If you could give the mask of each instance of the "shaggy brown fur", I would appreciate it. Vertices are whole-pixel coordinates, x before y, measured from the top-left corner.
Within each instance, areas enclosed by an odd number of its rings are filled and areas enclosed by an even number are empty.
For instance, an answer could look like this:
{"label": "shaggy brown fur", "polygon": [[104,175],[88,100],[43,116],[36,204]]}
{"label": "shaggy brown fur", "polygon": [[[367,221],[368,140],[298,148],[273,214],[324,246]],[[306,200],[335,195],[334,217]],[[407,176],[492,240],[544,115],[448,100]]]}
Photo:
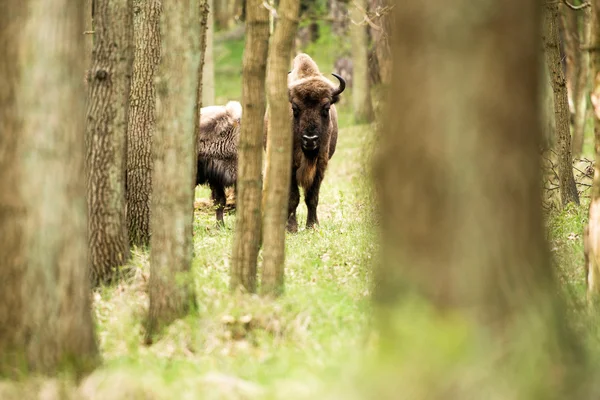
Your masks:
{"label": "shaggy brown fur", "polygon": [[240,130],[242,111],[240,102],[232,101],[223,106],[209,106],[201,109],[200,130],[197,145],[198,154],[196,184],[210,184],[212,198],[216,206],[216,213],[217,223],[223,224],[223,213],[226,202],[225,188],[235,185],[237,178],[237,148]]}
{"label": "shaggy brown fur", "polygon": [[345,83],[342,78],[335,76],[340,82],[339,86],[335,85],[321,74],[317,65],[308,54],[301,53],[294,60],[293,67],[288,76],[288,83],[290,107],[290,114],[292,119],[293,141],[292,177],[290,192],[288,222],[288,231],[297,232],[296,210],[300,200],[299,186],[303,188],[305,200],[308,210],[307,229],[318,223],[317,209],[320,187],[323,178],[329,161],[336,149],[338,129],[337,124],[337,113],[334,105],[339,99],[339,95],[344,91]]}

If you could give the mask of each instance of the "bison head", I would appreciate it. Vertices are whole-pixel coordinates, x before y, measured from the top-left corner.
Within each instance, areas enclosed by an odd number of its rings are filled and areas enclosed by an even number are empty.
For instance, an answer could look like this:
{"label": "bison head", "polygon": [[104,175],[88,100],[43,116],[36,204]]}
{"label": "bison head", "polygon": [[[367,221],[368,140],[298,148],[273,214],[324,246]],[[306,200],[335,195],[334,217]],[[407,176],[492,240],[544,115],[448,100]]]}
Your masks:
{"label": "bison head", "polygon": [[339,100],[339,95],[345,90],[345,80],[338,75],[333,74],[339,81],[339,86],[334,86],[330,81],[326,79],[320,74],[298,79],[289,83],[289,97],[293,119],[293,129],[296,140],[299,140],[302,150],[307,154],[317,154],[321,143],[328,140],[330,120],[330,107]]}

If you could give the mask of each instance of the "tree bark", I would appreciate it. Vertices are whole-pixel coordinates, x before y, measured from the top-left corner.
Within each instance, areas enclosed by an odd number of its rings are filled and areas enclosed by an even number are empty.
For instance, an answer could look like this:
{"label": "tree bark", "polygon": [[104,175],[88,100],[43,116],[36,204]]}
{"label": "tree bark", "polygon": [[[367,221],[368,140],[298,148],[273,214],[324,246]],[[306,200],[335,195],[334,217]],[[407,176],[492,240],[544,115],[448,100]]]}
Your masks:
{"label": "tree bark", "polygon": [[87,242],[87,221],[85,197],[84,137],[81,133],[85,127],[84,82],[83,78],[87,64],[84,40],[84,3],[59,0],[13,0],[4,2],[0,20],[0,117],[0,251],[2,258],[0,274],[0,375],[18,375],[29,372],[53,374],[64,368],[83,373],[99,362],[91,313]]}
{"label": "tree bark", "polygon": [[205,37],[206,47],[202,79],[202,104],[207,105],[205,106],[215,105],[215,82],[214,59],[214,6],[215,0],[208,0],[207,4],[208,12],[207,32]]}
{"label": "tree bark", "polygon": [[193,207],[196,167],[196,141],[194,117],[196,113],[198,98],[198,73],[203,55],[200,45],[204,41],[205,27],[201,28],[201,7],[206,0],[163,3],[160,25],[162,45],[161,61],[158,69],[157,94],[157,126],[153,143],[154,165],[151,222],[151,242],[150,257],[151,271],[149,285],[149,314],[146,327],[146,342],[151,343],[153,338],[165,325],[182,316],[194,305],[193,280],[190,274],[193,249],[192,235]]}
{"label": "tree bark", "polygon": [[[397,398],[397,393],[410,393],[410,398],[487,398],[492,392],[496,398],[555,398],[580,397],[569,383],[578,362],[577,342],[571,342],[544,237],[543,217],[540,205],[539,147],[541,142],[539,89],[540,57],[539,17],[542,10],[537,1],[509,0],[494,3],[440,0],[425,2],[406,2],[395,8],[396,22],[391,96],[374,169],[381,214],[382,259],[375,272],[375,297],[381,332],[381,359],[392,370],[384,374],[377,398]],[[536,360],[536,374],[523,379],[522,374],[532,360]],[[451,348],[454,334],[467,339],[463,347]],[[472,372],[484,367],[492,373],[473,379]],[[461,365],[448,380],[446,366]],[[423,336],[428,327],[449,329]],[[413,355],[424,359],[423,363],[407,364]],[[422,330],[407,327],[416,317]],[[473,352],[471,340],[486,345]],[[469,9],[469,19],[455,10]],[[551,386],[546,378],[554,376]],[[403,375],[392,371],[410,371]]]}
{"label": "tree bark", "polygon": [[118,275],[118,268],[128,260],[129,252],[125,212],[125,176],[128,109],[133,56],[132,36],[133,32],[131,0],[94,0],[94,39],[93,64],[89,79],[86,143],[87,151],[90,256],[91,260],[92,282],[96,284],[112,282]]}
{"label": "tree bark", "polygon": [[263,263],[261,285],[261,293],[269,295],[280,295],[283,291],[285,251],[285,235],[291,179],[292,149],[292,127],[287,80],[293,43],[298,25],[299,0],[280,0],[277,12],[279,18],[270,44],[267,77],[267,92],[269,107],[268,132],[267,139],[267,164],[264,194],[263,240]]}
{"label": "tree bark", "polygon": [[257,258],[260,245],[261,231],[262,156],[263,148],[265,104],[265,80],[269,33],[269,13],[260,0],[248,0],[246,12],[246,40],[243,61],[242,79],[243,83],[242,92],[243,115],[239,142],[238,173],[236,201],[236,224],[233,243],[230,288],[235,291],[241,287],[252,294],[256,289],[256,280]]}
{"label": "tree bark", "polygon": [[555,118],[557,139],[556,141],[558,157],[559,188],[563,205],[573,202],[579,205],[579,197],[573,174],[572,162],[570,126],[568,100],[566,86],[566,81],[561,66],[561,59],[558,44],[559,40],[558,35],[558,4],[554,2],[547,2],[545,6],[546,8],[544,15],[544,40],[545,56],[549,71],[551,75],[551,80],[554,93]]}
{"label": "tree bark", "polygon": [[374,116],[370,91],[370,84],[368,64],[368,45],[367,26],[362,24],[367,6],[367,0],[361,0],[351,6],[351,24],[350,30],[352,42],[353,78],[352,79],[352,101],[355,121],[361,123],[373,121]]}
{"label": "tree bark", "polygon": [[[600,52],[596,51],[591,53],[591,69],[594,79],[591,99],[594,110],[594,135],[595,165],[591,196],[591,200],[589,212],[589,220],[584,237],[586,252],[587,296],[589,305],[597,307],[600,303]],[[593,48],[597,48],[600,43],[600,0],[594,0],[592,3],[591,19],[592,31],[592,40]]]}
{"label": "tree bark", "polygon": [[[572,152],[574,157],[581,157],[583,149],[585,134],[585,130],[587,111],[587,100],[589,95],[590,75],[590,60],[589,51],[578,49],[580,54],[579,59],[578,75],[576,82],[574,104],[575,112],[573,130]],[[587,7],[580,11],[581,15],[582,33],[579,43],[580,46],[589,46],[591,35],[591,10]]]}
{"label": "tree bark", "polygon": [[392,68],[389,39],[392,28],[392,22],[391,18],[392,12],[388,0],[374,0],[371,4],[371,15],[379,15],[379,18],[373,22],[377,28],[370,26],[370,30],[375,50],[375,54],[377,58],[377,64],[379,67],[379,75],[382,83],[388,85],[391,81]]}
{"label": "tree bark", "polygon": [[157,67],[160,60],[160,32],[159,28],[160,12],[160,2],[156,0],[133,0],[134,14],[133,21],[135,50],[129,104],[129,116],[127,132],[127,168],[126,183],[127,223],[129,240],[131,245],[148,246],[150,241],[150,214],[152,186],[152,139],[155,129],[155,121],[156,93],[154,83]]}
{"label": "tree bark", "polygon": [[558,36],[561,62],[565,66],[564,71],[569,109],[571,115],[575,114],[575,99],[577,96],[577,82],[580,70],[581,62],[580,58],[581,52],[579,48],[580,42],[578,23],[578,15],[581,11],[572,10],[564,4],[557,5],[558,16],[556,20],[557,24],[557,32]]}

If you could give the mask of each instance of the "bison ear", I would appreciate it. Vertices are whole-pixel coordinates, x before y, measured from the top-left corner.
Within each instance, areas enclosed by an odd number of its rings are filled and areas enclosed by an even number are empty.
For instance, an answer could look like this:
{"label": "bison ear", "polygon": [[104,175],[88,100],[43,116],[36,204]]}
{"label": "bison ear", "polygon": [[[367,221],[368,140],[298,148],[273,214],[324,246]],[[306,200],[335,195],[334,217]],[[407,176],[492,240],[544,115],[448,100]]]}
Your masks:
{"label": "bison ear", "polygon": [[332,95],[331,103],[329,104],[334,104],[338,102],[340,100],[340,96],[338,95],[334,95],[333,97]]}

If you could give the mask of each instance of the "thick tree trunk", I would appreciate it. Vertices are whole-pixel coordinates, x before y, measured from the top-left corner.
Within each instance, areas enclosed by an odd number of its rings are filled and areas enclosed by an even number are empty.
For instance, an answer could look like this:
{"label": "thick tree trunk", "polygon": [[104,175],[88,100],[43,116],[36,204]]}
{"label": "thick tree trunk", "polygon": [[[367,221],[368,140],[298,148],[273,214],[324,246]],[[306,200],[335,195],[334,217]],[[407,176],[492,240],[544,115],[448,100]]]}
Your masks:
{"label": "thick tree trunk", "polygon": [[264,194],[263,252],[263,263],[261,285],[262,294],[278,295],[283,292],[285,249],[285,232],[288,215],[289,192],[291,182],[292,142],[291,109],[288,96],[287,80],[292,47],[298,24],[299,0],[281,0],[277,11],[279,16],[270,45],[267,78],[267,92],[269,108],[267,151],[267,165]]}
{"label": "thick tree trunk", "polygon": [[125,214],[125,174],[127,127],[129,95],[133,56],[132,36],[133,32],[131,0],[94,0],[94,39],[93,64],[89,76],[87,136],[88,199],[89,215],[89,232],[92,279],[94,284],[109,283],[116,277],[119,267],[127,261],[129,253]]}
{"label": "thick tree trunk", "polygon": [[215,81],[214,58],[214,3],[219,0],[208,0],[208,14],[207,31],[205,39],[206,45],[206,49],[204,59],[202,81],[202,104],[207,105],[205,106],[215,105]]}
{"label": "thick tree trunk", "polygon": [[352,42],[352,59],[353,63],[352,92],[352,101],[355,120],[360,123],[373,121],[374,117],[370,91],[370,84],[368,64],[368,45],[367,26],[362,23],[367,6],[367,0],[362,0],[350,6],[352,21],[350,27]]}
{"label": "thick tree trunk", "polygon": [[[436,0],[427,2],[406,2],[396,9],[394,72],[388,113],[378,150],[375,173],[381,209],[382,259],[375,273],[375,293],[382,330],[380,361],[392,370],[382,374],[381,393],[370,395],[374,398],[397,398],[397,393],[410,393],[411,398],[450,399],[495,397],[505,399],[582,397],[566,385],[577,360],[570,341],[565,339],[566,323],[561,317],[561,304],[544,238],[540,194],[539,159],[537,155],[541,139],[539,90],[540,56],[539,16],[542,11],[537,1],[507,0],[498,3]],[[494,372],[473,379],[473,372],[482,368]],[[447,366],[459,366],[448,380]],[[456,9],[469,9],[468,19]],[[537,366],[533,372],[528,365],[535,360]],[[410,328],[416,319],[421,329]],[[474,350],[473,343],[485,344]],[[553,376],[552,384],[548,384],[547,376]]]}
{"label": "thick tree trunk", "polygon": [[558,21],[559,15],[558,8],[558,4],[554,2],[549,2],[545,4],[544,23],[544,38],[545,56],[551,78],[554,95],[555,117],[557,141],[556,139],[558,158],[559,188],[563,205],[573,202],[579,205],[579,198],[574,178],[572,165],[571,144],[569,113],[566,82],[561,66],[561,59],[558,44],[559,40],[558,35]]}
{"label": "thick tree trunk", "polygon": [[[583,150],[587,110],[587,100],[589,95],[590,75],[590,60],[589,51],[578,49],[580,54],[579,59],[578,75],[576,80],[574,104],[575,111],[573,131],[572,152],[574,157],[581,157]],[[580,11],[581,15],[582,33],[580,43],[581,46],[589,46],[591,35],[591,10],[587,7]]]}
{"label": "thick tree trunk", "polygon": [[235,290],[242,287],[249,292],[256,292],[256,268],[261,236],[262,155],[264,142],[265,88],[266,65],[268,50],[269,28],[269,12],[262,4],[262,0],[248,0],[246,12],[246,38],[243,61],[242,82],[243,80],[242,96],[243,115],[238,150],[238,175],[236,199],[236,225],[233,244],[230,289]]}
{"label": "thick tree trunk", "polygon": [[196,169],[196,144],[195,126],[196,104],[198,100],[198,73],[203,55],[201,47],[206,26],[201,27],[201,13],[205,0],[163,3],[160,25],[162,45],[161,61],[158,69],[157,94],[158,103],[156,119],[156,130],[153,143],[154,162],[151,225],[152,233],[150,255],[151,272],[149,284],[149,314],[147,322],[146,340],[149,344],[162,327],[185,314],[194,303],[193,282],[190,272],[193,250],[192,233],[194,192]]}
{"label": "thick tree trunk", "polygon": [[155,129],[155,117],[156,95],[154,81],[160,57],[160,33],[159,29],[160,11],[160,2],[156,0],[133,0],[134,14],[133,22],[135,47],[130,96],[128,125],[126,190],[127,210],[127,224],[130,244],[140,246],[148,246],[150,239],[150,214],[152,186],[152,139]]}
{"label": "thick tree trunk", "polygon": [[[589,222],[584,237],[586,253],[587,288],[588,304],[598,306],[600,303],[600,52],[595,51],[591,53],[591,70],[594,78],[593,87],[591,98],[594,110],[594,132],[595,166],[589,213]],[[600,0],[594,0],[592,3],[592,9],[591,13],[592,37],[591,42],[596,49],[600,44]]]}
{"label": "thick tree trunk", "polygon": [[11,0],[4,2],[0,18],[0,106],[0,248],[2,266],[0,273],[0,375],[17,375],[26,371],[54,374],[61,368],[74,369],[78,374],[94,366],[98,358],[91,313],[87,242],[87,226],[84,159],[85,93],[83,78],[87,64],[84,41],[84,3],[61,0]]}

